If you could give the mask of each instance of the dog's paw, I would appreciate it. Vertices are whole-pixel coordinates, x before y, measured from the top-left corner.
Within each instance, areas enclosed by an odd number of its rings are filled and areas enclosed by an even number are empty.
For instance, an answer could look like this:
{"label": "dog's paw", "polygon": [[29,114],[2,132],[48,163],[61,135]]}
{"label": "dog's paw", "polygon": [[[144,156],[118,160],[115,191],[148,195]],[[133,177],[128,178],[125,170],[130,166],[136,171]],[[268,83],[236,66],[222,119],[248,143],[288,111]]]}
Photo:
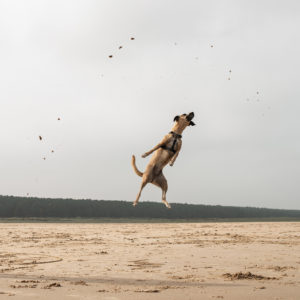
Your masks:
{"label": "dog's paw", "polygon": [[168,209],[171,209],[171,207],[169,203],[165,200],[163,200],[163,202]]}
{"label": "dog's paw", "polygon": [[172,166],[174,165],[174,162],[170,162],[169,165]]}
{"label": "dog's paw", "polygon": [[146,158],[148,155],[149,154],[145,153],[142,155],[142,158]]}
{"label": "dog's paw", "polygon": [[132,205],[135,207],[138,203],[139,202],[134,201]]}

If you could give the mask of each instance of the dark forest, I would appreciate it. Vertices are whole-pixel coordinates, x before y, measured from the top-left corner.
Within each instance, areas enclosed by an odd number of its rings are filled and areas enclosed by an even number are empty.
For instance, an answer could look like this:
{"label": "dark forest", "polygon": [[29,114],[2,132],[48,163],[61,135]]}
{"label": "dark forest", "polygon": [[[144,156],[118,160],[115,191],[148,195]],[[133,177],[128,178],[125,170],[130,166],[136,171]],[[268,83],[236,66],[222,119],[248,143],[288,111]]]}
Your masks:
{"label": "dark forest", "polygon": [[38,198],[6,196],[0,196],[0,218],[89,218],[148,218],[171,219],[195,219],[218,218],[299,218],[300,220],[300,210],[289,210],[247,207],[218,206],[206,205],[180,204],[172,203],[172,209],[167,209],[162,203],[152,202],[141,202],[137,207],[133,207],[131,202],[124,201],[102,200],[92,200],[86,199],[82,200],[66,199]]}

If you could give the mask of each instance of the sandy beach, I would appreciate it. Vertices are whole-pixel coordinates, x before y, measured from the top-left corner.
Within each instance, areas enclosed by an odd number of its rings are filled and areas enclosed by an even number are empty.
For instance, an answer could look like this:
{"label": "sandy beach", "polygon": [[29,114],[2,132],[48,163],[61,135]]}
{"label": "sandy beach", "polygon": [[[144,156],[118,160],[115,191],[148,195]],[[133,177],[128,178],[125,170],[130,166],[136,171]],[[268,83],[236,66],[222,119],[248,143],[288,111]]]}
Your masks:
{"label": "sandy beach", "polygon": [[0,299],[105,299],[109,300],[126,299],[252,299],[300,299],[300,223],[294,222],[272,223],[171,223],[141,224],[115,223],[111,224],[19,223],[0,223]]}

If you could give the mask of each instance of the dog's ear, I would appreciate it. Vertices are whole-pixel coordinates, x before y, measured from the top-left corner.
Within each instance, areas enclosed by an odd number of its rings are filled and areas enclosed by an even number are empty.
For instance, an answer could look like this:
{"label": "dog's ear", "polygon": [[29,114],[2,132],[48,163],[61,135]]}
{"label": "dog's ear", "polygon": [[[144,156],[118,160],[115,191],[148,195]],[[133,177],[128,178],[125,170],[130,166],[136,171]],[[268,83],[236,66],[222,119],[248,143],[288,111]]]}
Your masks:
{"label": "dog's ear", "polygon": [[196,124],[192,121],[190,121],[189,126],[195,126]]}
{"label": "dog's ear", "polygon": [[178,115],[174,117],[174,122],[179,120],[180,117]]}

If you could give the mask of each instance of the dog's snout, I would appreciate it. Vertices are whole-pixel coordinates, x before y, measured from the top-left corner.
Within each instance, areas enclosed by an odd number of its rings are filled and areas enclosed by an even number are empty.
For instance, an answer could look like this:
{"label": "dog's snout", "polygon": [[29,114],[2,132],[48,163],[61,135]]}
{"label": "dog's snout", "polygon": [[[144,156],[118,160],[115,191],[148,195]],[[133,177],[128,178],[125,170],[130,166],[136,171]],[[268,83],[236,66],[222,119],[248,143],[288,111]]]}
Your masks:
{"label": "dog's snout", "polygon": [[194,112],[190,112],[187,116],[187,120],[190,121],[194,118]]}

